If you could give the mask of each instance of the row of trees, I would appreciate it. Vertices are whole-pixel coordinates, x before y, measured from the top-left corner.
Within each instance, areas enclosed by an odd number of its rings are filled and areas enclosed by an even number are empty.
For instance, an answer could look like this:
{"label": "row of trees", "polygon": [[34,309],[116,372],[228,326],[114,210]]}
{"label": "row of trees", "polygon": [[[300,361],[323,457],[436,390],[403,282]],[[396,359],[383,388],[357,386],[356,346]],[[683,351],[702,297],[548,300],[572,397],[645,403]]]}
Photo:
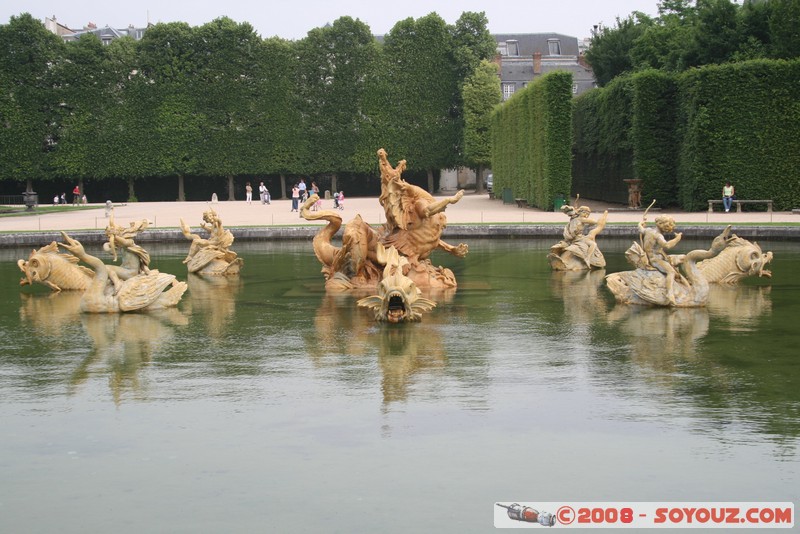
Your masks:
{"label": "row of trees", "polygon": [[433,169],[487,165],[488,132],[480,118],[464,110],[487,108],[487,103],[465,104],[465,95],[499,102],[499,83],[492,94],[464,88],[488,67],[480,62],[493,56],[495,45],[483,13],[466,12],[451,26],[435,14],[401,21],[380,42],[364,23],[345,16],[297,41],[259,37],[250,25],[222,18],[196,28],[184,23],[158,24],[149,28],[141,42],[123,37],[104,47],[93,35],[66,44],[26,13],[0,26],[0,177],[27,182],[68,178],[95,181],[121,177],[129,181],[129,197],[134,197],[134,179],[178,176],[177,199],[186,199],[184,177],[227,177],[228,197],[233,198],[235,177],[280,176],[284,195],[287,175],[332,175],[334,188],[337,173],[377,174],[376,149],[384,146],[390,154],[408,161],[410,171],[427,171],[429,189],[433,191]]}
{"label": "row of trees", "polygon": [[658,3],[658,17],[651,17],[636,11],[624,19],[617,19],[614,26],[600,28],[593,37],[586,56],[593,69],[599,85],[604,86],[621,73],[655,69],[676,73],[699,66],[757,59],[790,59],[800,56],[800,33],[797,29],[800,22],[800,0],[745,0],[741,5],[730,0],[663,0]]}

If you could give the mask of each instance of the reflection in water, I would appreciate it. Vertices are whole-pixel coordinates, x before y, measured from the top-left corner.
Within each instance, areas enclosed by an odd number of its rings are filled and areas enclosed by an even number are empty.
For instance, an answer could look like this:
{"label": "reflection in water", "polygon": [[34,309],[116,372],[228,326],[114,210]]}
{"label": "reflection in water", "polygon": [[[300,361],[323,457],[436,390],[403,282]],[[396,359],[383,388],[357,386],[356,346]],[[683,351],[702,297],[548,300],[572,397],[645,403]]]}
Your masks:
{"label": "reflection in water", "polygon": [[20,320],[31,325],[42,335],[56,338],[62,335],[67,325],[78,322],[81,314],[80,303],[84,293],[80,291],[61,291],[63,292],[42,294],[20,293],[22,304],[20,308]]}
{"label": "reflection in water", "polygon": [[771,286],[751,286],[741,285],[735,286],[711,284],[709,293],[708,310],[715,317],[723,317],[729,321],[732,326],[738,329],[746,329],[755,330],[757,319],[772,314],[772,304],[770,296]]}
{"label": "reflection in water", "polygon": [[[352,358],[377,353],[378,365],[382,375],[381,384],[384,405],[397,401],[405,401],[414,375],[445,369],[447,360],[446,351],[440,324],[436,324],[436,313],[426,315],[421,323],[387,324],[376,323],[368,310],[352,309],[357,299],[353,295],[341,294],[325,294],[315,316],[313,336],[307,336],[307,351],[317,367],[338,366],[346,367],[352,363]],[[455,293],[451,291],[437,291],[436,295],[440,302],[451,300]]]}
{"label": "reflection in water", "polygon": [[684,357],[694,357],[698,343],[709,331],[709,312],[704,308],[672,308],[617,305],[607,316],[608,322],[616,325],[629,342],[631,349],[631,355],[634,361],[660,371],[671,373]]}
{"label": "reflection in water", "polygon": [[600,269],[589,271],[552,271],[551,276],[551,286],[553,294],[563,300],[565,315],[570,322],[577,324],[589,324],[598,318],[602,318],[606,315],[608,307],[604,299],[600,297],[600,290],[604,282],[605,270]]}
{"label": "reflection in water", "polygon": [[188,304],[184,309],[189,313],[199,313],[205,315],[207,332],[213,338],[220,338],[225,334],[229,325],[234,319],[236,308],[236,297],[242,286],[242,282],[239,276],[206,276],[190,273],[187,279],[189,298],[184,300]]}
{"label": "reflection in water", "polygon": [[163,342],[172,336],[174,327],[188,323],[187,318],[175,308],[146,313],[112,314],[82,314],[81,321],[93,344],[92,350],[73,372],[70,379],[70,385],[74,388],[86,382],[92,376],[94,367],[101,366],[100,372],[109,374],[109,383],[115,403],[119,404],[126,389],[138,394],[141,389],[138,374],[142,367],[151,362],[153,354]]}

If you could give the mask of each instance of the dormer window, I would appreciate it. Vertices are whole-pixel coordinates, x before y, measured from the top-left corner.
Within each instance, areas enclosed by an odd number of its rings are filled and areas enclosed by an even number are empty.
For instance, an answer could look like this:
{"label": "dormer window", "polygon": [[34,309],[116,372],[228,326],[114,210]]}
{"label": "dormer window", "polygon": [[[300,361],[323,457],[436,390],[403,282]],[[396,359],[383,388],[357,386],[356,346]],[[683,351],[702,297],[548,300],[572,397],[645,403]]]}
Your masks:
{"label": "dormer window", "polygon": [[549,55],[556,56],[561,55],[560,43],[560,39],[548,39],[548,45]]}
{"label": "dormer window", "polygon": [[519,55],[519,45],[517,40],[508,40],[506,42],[507,56],[518,57]]}

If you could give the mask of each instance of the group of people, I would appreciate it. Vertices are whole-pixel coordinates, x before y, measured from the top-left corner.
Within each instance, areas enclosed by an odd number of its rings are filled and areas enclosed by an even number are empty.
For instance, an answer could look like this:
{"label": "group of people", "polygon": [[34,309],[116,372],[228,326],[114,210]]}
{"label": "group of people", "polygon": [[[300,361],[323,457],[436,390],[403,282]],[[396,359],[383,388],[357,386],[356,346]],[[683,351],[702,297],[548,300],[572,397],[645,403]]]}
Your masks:
{"label": "group of people", "polygon": [[[259,185],[259,194],[260,200],[262,204],[271,204],[271,197],[269,191],[262,180]],[[248,204],[252,204],[253,189],[250,182],[246,182],[245,191],[246,189],[246,201]]]}
{"label": "group of people", "polygon": [[[310,185],[307,185],[305,179],[301,178],[298,182],[293,185],[291,194],[292,204],[291,212],[299,212],[300,203],[306,201],[311,195],[315,195],[319,196],[320,191],[315,181],[311,181]],[[269,191],[262,180],[258,187],[260,199],[262,204],[271,204],[271,196]],[[343,191],[333,193],[334,209],[344,210],[344,195]],[[246,203],[252,204],[253,188],[250,182],[246,182],[245,190],[246,192]],[[318,199],[311,208],[312,211],[318,211],[322,206],[322,200]]]}
{"label": "group of people", "polygon": [[[319,197],[320,190],[315,181],[311,181],[310,186],[306,184],[305,179],[301,178],[299,182],[294,184],[292,188],[292,205],[291,212],[299,212],[300,202],[304,203],[311,195],[317,195],[318,199],[311,208],[312,211],[318,211],[322,206],[322,201]],[[334,192],[334,209],[343,209],[344,194],[342,190],[339,192]]]}
{"label": "group of people", "polygon": [[[73,195],[73,205],[77,205],[81,204],[84,205],[88,204],[88,200],[85,194],[81,194],[79,185],[76,185],[73,189],[72,193]],[[53,198],[53,205],[66,205],[67,201],[66,194],[62,192],[60,196],[56,194]]]}

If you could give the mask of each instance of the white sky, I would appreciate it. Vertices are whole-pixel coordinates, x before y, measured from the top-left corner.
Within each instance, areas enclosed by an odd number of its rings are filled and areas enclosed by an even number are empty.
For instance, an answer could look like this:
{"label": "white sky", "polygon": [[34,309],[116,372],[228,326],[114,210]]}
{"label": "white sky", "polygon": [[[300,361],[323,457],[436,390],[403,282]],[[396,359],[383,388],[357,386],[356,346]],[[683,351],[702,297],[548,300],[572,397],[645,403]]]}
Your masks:
{"label": "white sky", "polygon": [[7,24],[11,16],[27,12],[39,20],[55,15],[59,22],[73,29],[81,28],[89,22],[94,22],[99,27],[109,26],[119,28],[130,26],[143,27],[148,22],[185,22],[197,27],[224,15],[238,22],[249,22],[263,38],[277,36],[289,39],[301,39],[311,30],[344,16],[356,18],[367,24],[375,35],[387,34],[398,21],[411,17],[417,19],[434,11],[449,24],[454,24],[463,11],[485,12],[490,33],[530,33],[553,32],[582,38],[590,36],[593,25],[600,23],[606,26],[614,26],[617,17],[624,18],[634,11],[641,11],[652,16],[657,15],[658,0],[397,0],[390,2],[371,0],[173,0],[121,2],[98,2],[94,0],[3,0],[0,4],[0,23]]}

